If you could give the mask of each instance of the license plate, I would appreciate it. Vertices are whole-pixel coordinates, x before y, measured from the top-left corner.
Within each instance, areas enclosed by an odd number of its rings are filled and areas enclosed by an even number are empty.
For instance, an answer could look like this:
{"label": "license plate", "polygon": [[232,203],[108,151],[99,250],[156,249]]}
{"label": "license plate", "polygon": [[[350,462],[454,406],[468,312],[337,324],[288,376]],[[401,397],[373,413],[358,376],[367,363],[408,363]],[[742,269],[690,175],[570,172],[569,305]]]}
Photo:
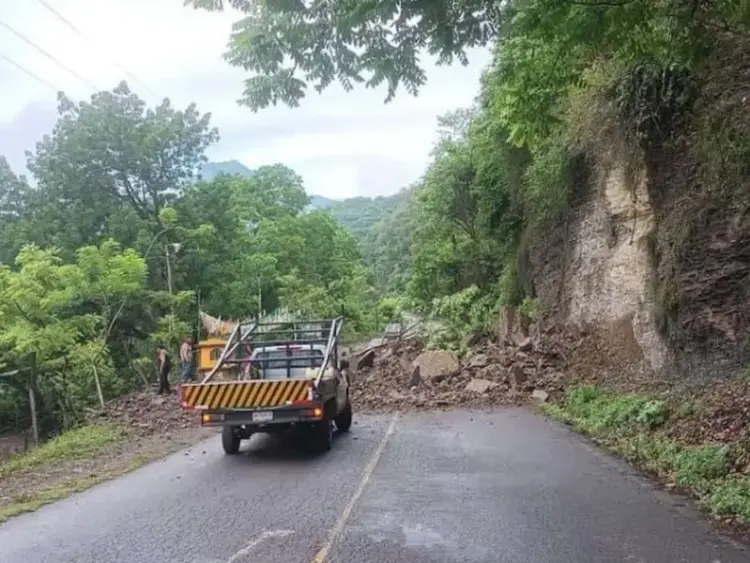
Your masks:
{"label": "license plate", "polygon": [[265,422],[273,420],[273,411],[262,411],[260,412],[253,412],[252,417],[253,422]]}

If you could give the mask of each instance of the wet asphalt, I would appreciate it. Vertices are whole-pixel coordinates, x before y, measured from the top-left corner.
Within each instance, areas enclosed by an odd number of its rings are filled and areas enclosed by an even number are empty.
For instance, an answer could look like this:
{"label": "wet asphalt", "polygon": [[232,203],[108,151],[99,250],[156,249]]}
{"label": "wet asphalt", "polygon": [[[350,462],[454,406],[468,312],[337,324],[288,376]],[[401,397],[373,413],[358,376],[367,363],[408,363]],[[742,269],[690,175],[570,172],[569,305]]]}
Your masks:
{"label": "wet asphalt", "polygon": [[285,441],[256,435],[236,457],[222,455],[218,436],[119,479],[0,525],[0,562],[7,563],[464,563],[748,563],[750,552],[715,533],[683,499],[663,493],[625,466],[564,428],[521,408],[488,412],[459,412],[357,417],[351,433],[338,437],[332,451],[314,458],[297,453]]}

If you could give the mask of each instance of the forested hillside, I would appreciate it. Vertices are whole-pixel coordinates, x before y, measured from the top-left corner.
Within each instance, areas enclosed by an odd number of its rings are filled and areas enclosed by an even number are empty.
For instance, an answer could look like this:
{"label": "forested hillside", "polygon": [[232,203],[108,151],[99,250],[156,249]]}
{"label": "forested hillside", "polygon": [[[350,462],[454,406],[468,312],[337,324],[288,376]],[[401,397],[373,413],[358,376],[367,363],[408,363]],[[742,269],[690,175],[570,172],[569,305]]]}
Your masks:
{"label": "forested hillside", "polygon": [[344,226],[349,230],[359,245],[365,262],[374,274],[375,285],[381,293],[397,293],[403,290],[410,273],[411,237],[411,216],[410,203],[413,193],[412,189],[405,189],[392,196],[380,196],[372,198],[358,197],[332,202],[326,209]]}
{"label": "forested hillside", "polygon": [[355,241],[348,231],[323,211],[307,210],[309,202],[301,177],[282,164],[262,166],[246,177],[222,175],[205,181],[196,176],[206,163],[205,151],[218,137],[207,116],[194,106],[176,109],[167,101],[151,109],[122,83],[114,90],[97,93],[87,102],[75,103],[61,96],[57,125],[28,156],[28,167],[37,183],[34,189],[0,158],[0,334],[0,429],[29,427],[33,398],[41,435],[74,425],[89,407],[152,381],[155,346],[163,344],[171,348],[197,328],[198,307],[219,317],[240,318],[283,307],[316,316],[347,314],[350,330],[368,332],[376,323],[376,293]]}
{"label": "forested hillside", "polygon": [[[413,189],[405,189],[391,196],[356,197],[339,200],[334,200],[318,195],[311,195],[307,210],[327,210],[337,221],[347,229],[357,242],[365,263],[375,276],[375,286],[381,294],[403,291],[410,272],[411,236],[409,203],[413,193]],[[247,178],[252,177],[253,171],[236,160],[222,162],[209,162],[201,167],[200,176],[205,180],[211,180],[222,174]]]}

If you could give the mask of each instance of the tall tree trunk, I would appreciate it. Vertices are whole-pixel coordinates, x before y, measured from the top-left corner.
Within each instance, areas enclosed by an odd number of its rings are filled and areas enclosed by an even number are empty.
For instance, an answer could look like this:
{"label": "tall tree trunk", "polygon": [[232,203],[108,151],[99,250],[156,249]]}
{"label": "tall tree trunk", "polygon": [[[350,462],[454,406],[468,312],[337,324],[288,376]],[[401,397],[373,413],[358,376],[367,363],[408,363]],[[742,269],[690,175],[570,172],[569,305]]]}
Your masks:
{"label": "tall tree trunk", "polygon": [[101,408],[104,409],[106,405],[105,406],[105,402],[101,386],[101,384],[97,368],[95,363],[92,363],[93,372],[97,391],[98,397],[100,404]]}
{"label": "tall tree trunk", "polygon": [[170,259],[169,252],[169,244],[165,245],[166,268],[167,280],[168,292],[171,297],[173,291],[172,282],[172,275]]}

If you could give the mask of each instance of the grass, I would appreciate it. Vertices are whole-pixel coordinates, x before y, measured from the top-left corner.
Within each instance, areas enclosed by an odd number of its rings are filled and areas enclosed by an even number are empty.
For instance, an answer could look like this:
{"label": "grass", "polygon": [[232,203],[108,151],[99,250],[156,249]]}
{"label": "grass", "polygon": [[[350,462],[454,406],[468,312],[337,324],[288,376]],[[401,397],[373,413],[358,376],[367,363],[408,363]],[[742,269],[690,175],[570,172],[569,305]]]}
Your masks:
{"label": "grass", "polygon": [[0,478],[5,477],[15,472],[26,471],[51,463],[91,458],[103,453],[117,441],[126,437],[127,431],[121,427],[107,424],[86,426],[70,430],[42,445],[27,452],[15,455],[0,466]]}
{"label": "grass", "polygon": [[684,404],[672,409],[663,399],[633,394],[620,394],[592,386],[579,386],[570,389],[562,403],[543,406],[543,410],[551,417],[570,424],[577,430],[593,438],[596,442],[641,467],[671,482],[675,486],[697,498],[701,506],[715,517],[728,518],[750,525],[750,475],[734,471],[734,461],[743,446],[739,444],[711,444],[689,446],[668,438],[666,431],[670,422],[683,417],[697,415],[696,403]]}
{"label": "grass", "polygon": [[43,506],[63,499],[75,493],[81,492],[99,483],[116,478],[136,469],[152,459],[144,454],[133,458],[127,463],[122,466],[112,470],[95,475],[74,479],[40,490],[14,497],[11,503],[0,506],[0,524],[12,518],[21,514],[35,511]]}

